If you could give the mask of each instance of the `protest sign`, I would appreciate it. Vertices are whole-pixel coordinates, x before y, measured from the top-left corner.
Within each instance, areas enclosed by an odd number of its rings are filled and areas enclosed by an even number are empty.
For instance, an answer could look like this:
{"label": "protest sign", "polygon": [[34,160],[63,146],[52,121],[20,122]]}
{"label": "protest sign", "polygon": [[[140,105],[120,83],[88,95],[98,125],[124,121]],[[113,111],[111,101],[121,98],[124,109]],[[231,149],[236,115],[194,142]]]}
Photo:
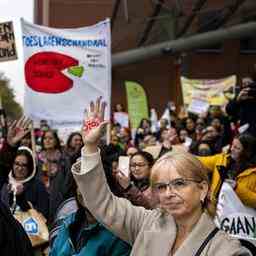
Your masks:
{"label": "protest sign", "polygon": [[113,118],[114,123],[118,123],[122,126],[120,127],[129,127],[129,117],[127,113],[123,112],[114,112],[113,117]]}
{"label": "protest sign", "polygon": [[13,60],[17,59],[17,53],[16,49],[14,32],[13,27],[13,23],[11,22],[3,22],[5,23],[0,23],[0,62]]}
{"label": "protest sign", "polygon": [[134,129],[138,128],[138,127],[140,123],[141,119],[150,117],[148,115],[148,107],[147,98],[144,90],[141,85],[135,82],[127,81],[126,83],[125,81],[127,97],[128,105],[128,111],[130,119],[131,127]]}
{"label": "protest sign", "polygon": [[35,25],[22,20],[23,41],[24,53],[24,70],[26,82],[25,87],[25,95],[24,104],[25,114],[33,120],[47,120],[50,125],[54,127],[78,127],[82,123],[84,108],[89,106],[90,101],[102,96],[103,100],[107,102],[106,118],[110,119],[111,78],[111,59],[110,22],[108,19],[93,26],[73,29],[58,29]]}
{"label": "protest sign", "polygon": [[[214,80],[203,80],[189,79],[181,76],[181,81],[183,96],[183,101],[186,106],[191,106],[192,100],[196,100],[193,104],[200,107],[202,111],[202,105],[198,101],[207,103],[210,105],[214,105],[223,106],[231,99],[235,96],[236,76],[231,76],[226,78]],[[205,108],[207,106],[204,104]]]}
{"label": "protest sign", "polygon": [[209,108],[209,104],[208,101],[206,101],[198,99],[192,99],[192,100],[189,106],[188,107],[188,111],[196,114],[200,114],[205,113],[207,112]]}
{"label": "protest sign", "polygon": [[249,241],[256,246],[256,210],[252,208],[245,206],[238,197],[236,193],[232,187],[229,182],[224,182],[221,188],[218,198],[217,210],[215,220],[216,225],[221,229],[228,233],[231,236]]}

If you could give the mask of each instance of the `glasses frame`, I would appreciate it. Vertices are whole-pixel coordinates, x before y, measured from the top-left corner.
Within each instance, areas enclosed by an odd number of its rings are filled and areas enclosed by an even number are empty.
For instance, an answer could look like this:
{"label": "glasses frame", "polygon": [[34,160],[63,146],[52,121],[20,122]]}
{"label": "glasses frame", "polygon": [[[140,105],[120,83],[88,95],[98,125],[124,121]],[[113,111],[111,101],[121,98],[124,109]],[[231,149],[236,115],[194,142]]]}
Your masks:
{"label": "glasses frame", "polygon": [[15,166],[17,166],[24,169],[24,168],[28,168],[28,163],[24,164],[25,163],[21,163],[14,161],[13,164]]}
{"label": "glasses frame", "polygon": [[[199,183],[200,183],[204,180],[198,180],[190,178],[179,178],[172,180],[166,183],[162,182],[155,183],[153,186],[153,188],[157,190],[158,192],[162,193],[166,192],[168,186],[169,188],[170,189],[176,191],[180,191],[188,186],[190,182]],[[183,182],[183,184],[180,184],[180,188],[178,185],[177,182]],[[160,186],[164,186],[166,187],[162,190],[161,191]]]}
{"label": "glasses frame", "polygon": [[138,167],[141,168],[149,165],[146,163],[142,163],[144,164],[130,164],[130,168],[134,168]]}

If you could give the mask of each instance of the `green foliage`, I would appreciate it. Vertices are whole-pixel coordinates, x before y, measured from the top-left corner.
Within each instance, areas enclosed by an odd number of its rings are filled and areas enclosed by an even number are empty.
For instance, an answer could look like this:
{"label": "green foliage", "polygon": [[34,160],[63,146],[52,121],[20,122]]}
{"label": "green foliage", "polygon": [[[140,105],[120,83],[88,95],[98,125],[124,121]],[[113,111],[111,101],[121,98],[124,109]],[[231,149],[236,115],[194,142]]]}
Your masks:
{"label": "green foliage", "polygon": [[2,104],[4,109],[5,109],[7,117],[11,119],[15,119],[19,118],[22,114],[22,108],[15,100],[15,96],[12,88],[10,88],[9,84],[9,80],[8,80],[4,77],[3,73],[0,73],[0,96],[2,100]]}

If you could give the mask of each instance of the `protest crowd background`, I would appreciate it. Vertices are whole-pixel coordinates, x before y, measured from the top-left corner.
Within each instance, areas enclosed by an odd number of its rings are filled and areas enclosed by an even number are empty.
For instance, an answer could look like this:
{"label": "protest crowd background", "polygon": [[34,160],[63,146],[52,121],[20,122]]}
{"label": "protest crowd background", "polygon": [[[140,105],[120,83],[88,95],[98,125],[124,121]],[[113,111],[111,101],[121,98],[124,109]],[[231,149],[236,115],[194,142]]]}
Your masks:
{"label": "protest crowd background", "polygon": [[[22,36],[15,36],[12,21],[0,23],[0,61],[7,62],[18,58],[15,40],[19,39],[23,42],[24,109],[15,102],[14,94],[4,74],[0,71],[0,254],[21,256],[36,255],[62,256],[66,255],[119,256],[170,256],[256,256],[256,66],[253,58],[246,62],[247,56],[239,57],[231,46],[231,39],[240,39],[244,38],[250,47],[248,36],[256,31],[255,17],[232,27],[228,21],[245,1],[233,1],[229,8],[222,8],[219,18],[211,20],[203,8],[206,1],[196,1],[193,8],[184,7],[181,14],[176,1],[152,1],[151,6],[153,13],[147,21],[145,30],[139,37],[133,36],[128,41],[123,35],[123,22],[127,25],[127,31],[133,31],[136,25],[130,21],[129,4],[123,0],[124,21],[118,15],[120,0],[113,7],[112,20],[103,17],[99,20],[93,17],[94,25],[74,28],[76,23],[65,24],[66,19],[60,19],[57,12],[55,22],[60,22],[61,26],[51,27],[49,21],[45,22],[54,12],[44,13],[46,5],[36,4],[38,14],[35,24],[21,18]],[[149,37],[156,18],[160,20],[161,30],[158,36]],[[174,32],[164,33],[163,27],[167,27],[181,17],[182,21]],[[171,7],[175,10],[165,23],[158,15]],[[210,47],[216,55],[199,55]],[[114,23],[121,28],[117,35],[113,33]],[[133,12],[144,9],[131,3]],[[229,70],[225,63],[236,62]],[[227,40],[223,49],[217,44]],[[189,34],[189,25],[197,34]],[[61,8],[58,1],[51,8]],[[227,23],[231,27],[220,29],[222,25]],[[204,63],[213,61],[207,68]],[[130,46],[136,42],[135,50]],[[196,14],[199,18],[193,24]],[[81,9],[74,14],[80,15]]]}
{"label": "protest crowd background", "polygon": [[[210,197],[217,207],[220,184],[226,181],[231,185],[243,205],[255,209],[256,199],[256,137],[254,116],[253,112],[256,102],[256,96],[248,96],[247,92],[254,90],[255,80],[253,73],[248,84],[248,78],[244,79],[240,91],[234,100],[230,100],[226,108],[226,113],[220,106],[210,106],[208,111],[197,115],[189,112],[182,108],[178,111],[173,101],[168,103],[163,116],[158,119],[156,111],[151,111],[151,118],[143,118],[136,130],[132,134],[128,121],[121,125],[116,118],[123,115],[130,118],[122,104],[118,104],[113,108],[111,122],[110,141],[109,145],[103,139],[100,146],[105,174],[111,190],[116,196],[125,198],[137,206],[142,206],[148,209],[155,209],[159,203],[152,190],[150,182],[150,170],[157,159],[176,148],[180,148],[197,156],[209,171],[212,193]],[[46,120],[41,120],[40,127],[32,129],[32,121],[24,116],[17,120],[10,120],[4,113],[2,108],[0,167],[1,202],[15,213],[17,207],[23,211],[27,211],[32,208],[41,214],[45,220],[50,232],[50,243],[53,247],[52,255],[58,255],[56,246],[60,246],[53,243],[61,226],[60,222],[68,216],[79,212],[80,207],[77,198],[75,184],[71,172],[71,167],[81,156],[83,141],[80,131],[74,131],[68,135],[66,141],[59,137],[58,130],[52,129]],[[127,256],[130,250],[128,245],[120,241],[120,250],[126,249]],[[77,215],[74,220],[79,222],[81,216]],[[42,245],[47,247],[49,242],[45,241]]]}

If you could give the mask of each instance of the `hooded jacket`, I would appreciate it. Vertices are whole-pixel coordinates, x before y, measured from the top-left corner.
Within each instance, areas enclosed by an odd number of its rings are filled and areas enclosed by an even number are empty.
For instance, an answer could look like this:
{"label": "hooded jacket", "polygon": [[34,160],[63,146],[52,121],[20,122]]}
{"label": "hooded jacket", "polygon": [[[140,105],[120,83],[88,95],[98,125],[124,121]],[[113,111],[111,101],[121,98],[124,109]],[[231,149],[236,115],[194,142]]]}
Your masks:
{"label": "hooded jacket", "polygon": [[[31,203],[33,208],[34,208],[43,214],[48,219],[49,205],[49,195],[45,188],[43,184],[36,176],[36,164],[35,159],[32,152],[29,148],[25,147],[19,147],[18,150],[27,150],[32,157],[33,161],[33,170],[31,174],[23,180],[16,180],[13,174],[13,171],[10,171],[8,178],[8,182],[5,183],[1,191],[1,198],[3,202],[7,207],[16,208],[18,205],[22,210],[27,211],[30,207],[29,202]],[[16,196],[17,187],[21,184],[25,187],[22,193]]]}

